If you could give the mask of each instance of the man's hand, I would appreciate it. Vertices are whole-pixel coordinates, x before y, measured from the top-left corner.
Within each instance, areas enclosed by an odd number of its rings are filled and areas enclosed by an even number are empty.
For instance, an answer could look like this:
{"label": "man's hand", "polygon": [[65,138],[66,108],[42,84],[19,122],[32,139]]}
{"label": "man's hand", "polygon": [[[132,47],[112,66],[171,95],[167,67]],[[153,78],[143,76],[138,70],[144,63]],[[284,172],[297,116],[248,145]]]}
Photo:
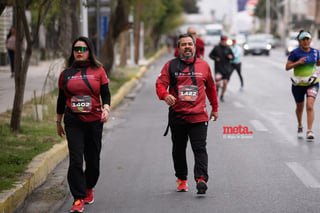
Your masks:
{"label": "man's hand", "polygon": [[165,100],[165,101],[169,106],[173,106],[176,102],[176,98],[172,95],[170,94],[166,96],[164,100]]}
{"label": "man's hand", "polygon": [[216,121],[218,117],[218,112],[216,112],[212,111],[210,116],[210,120]]}

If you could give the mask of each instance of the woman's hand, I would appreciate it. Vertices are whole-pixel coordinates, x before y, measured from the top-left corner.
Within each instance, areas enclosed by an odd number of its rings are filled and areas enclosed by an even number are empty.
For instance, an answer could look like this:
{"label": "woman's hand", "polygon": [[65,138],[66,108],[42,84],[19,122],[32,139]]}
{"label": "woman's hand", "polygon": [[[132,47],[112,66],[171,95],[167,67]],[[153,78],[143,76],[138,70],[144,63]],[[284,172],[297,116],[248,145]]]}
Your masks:
{"label": "woman's hand", "polygon": [[104,123],[108,121],[109,117],[109,111],[107,110],[103,110],[102,113],[101,118],[101,122],[105,122]]}
{"label": "woman's hand", "polygon": [[63,137],[65,134],[64,127],[63,129],[62,123],[57,121],[56,123],[57,125],[57,134],[61,137]]}

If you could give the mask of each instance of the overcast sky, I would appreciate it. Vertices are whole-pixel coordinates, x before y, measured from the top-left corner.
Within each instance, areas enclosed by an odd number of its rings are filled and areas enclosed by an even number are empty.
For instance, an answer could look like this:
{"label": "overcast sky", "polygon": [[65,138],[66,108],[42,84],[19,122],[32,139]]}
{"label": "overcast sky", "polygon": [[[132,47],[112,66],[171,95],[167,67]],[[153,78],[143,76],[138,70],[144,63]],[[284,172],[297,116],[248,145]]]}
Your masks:
{"label": "overcast sky", "polygon": [[[232,9],[236,14],[236,8],[237,0],[199,0],[198,4],[200,11],[200,13],[206,15],[210,15],[210,11],[213,10],[215,11],[216,19],[220,20],[222,19],[224,15],[228,15],[227,22],[228,20],[232,22],[233,22],[234,31],[245,31],[250,29],[251,27],[252,20],[250,16],[245,12],[244,11],[236,15],[232,15]],[[235,6],[232,8],[231,4]]]}
{"label": "overcast sky", "polygon": [[224,16],[223,15],[227,13],[231,10],[230,6],[233,0],[199,0],[198,5],[201,13],[208,15],[210,15],[210,11],[213,10],[215,11],[217,20],[218,19],[220,19]]}

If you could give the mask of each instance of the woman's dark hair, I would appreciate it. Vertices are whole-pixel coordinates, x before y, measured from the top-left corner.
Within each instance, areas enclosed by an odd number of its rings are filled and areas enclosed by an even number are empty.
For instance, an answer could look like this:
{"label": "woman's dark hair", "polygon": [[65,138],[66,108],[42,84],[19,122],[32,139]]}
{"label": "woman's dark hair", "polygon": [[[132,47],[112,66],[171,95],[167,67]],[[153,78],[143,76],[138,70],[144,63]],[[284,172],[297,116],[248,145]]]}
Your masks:
{"label": "woman's dark hair", "polygon": [[190,34],[182,34],[178,37],[177,46],[180,47],[180,40],[183,38],[189,37],[192,38],[193,43],[194,43],[195,46],[196,44],[196,40],[194,36]]}
{"label": "woman's dark hair", "polygon": [[91,65],[92,63],[92,67],[96,68],[96,69],[102,66],[101,62],[99,62],[96,58],[94,51],[94,48],[92,42],[86,37],[82,36],[78,38],[73,42],[71,49],[71,53],[67,61],[66,62],[66,67],[70,68],[75,60],[74,55],[74,51],[73,49],[76,43],[76,42],[81,41],[85,42],[87,46],[89,53],[89,55],[88,60],[89,58]]}

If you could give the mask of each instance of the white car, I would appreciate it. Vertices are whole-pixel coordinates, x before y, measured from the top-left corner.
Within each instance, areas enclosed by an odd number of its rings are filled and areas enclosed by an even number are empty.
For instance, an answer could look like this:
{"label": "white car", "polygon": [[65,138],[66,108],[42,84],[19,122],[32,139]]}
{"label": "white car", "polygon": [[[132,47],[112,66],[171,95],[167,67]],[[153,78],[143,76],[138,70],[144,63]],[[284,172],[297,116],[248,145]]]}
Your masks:
{"label": "white car", "polygon": [[210,24],[205,26],[205,33],[203,37],[204,41],[206,45],[215,45],[219,44],[221,36],[223,32],[223,26],[220,24]]}
{"label": "white car", "polygon": [[252,54],[253,55],[260,55],[264,54],[268,56],[272,47],[272,46],[268,41],[265,36],[264,36],[260,34],[254,34],[256,35],[252,35],[248,36],[248,38],[246,42],[243,46],[244,51],[244,55]]}

